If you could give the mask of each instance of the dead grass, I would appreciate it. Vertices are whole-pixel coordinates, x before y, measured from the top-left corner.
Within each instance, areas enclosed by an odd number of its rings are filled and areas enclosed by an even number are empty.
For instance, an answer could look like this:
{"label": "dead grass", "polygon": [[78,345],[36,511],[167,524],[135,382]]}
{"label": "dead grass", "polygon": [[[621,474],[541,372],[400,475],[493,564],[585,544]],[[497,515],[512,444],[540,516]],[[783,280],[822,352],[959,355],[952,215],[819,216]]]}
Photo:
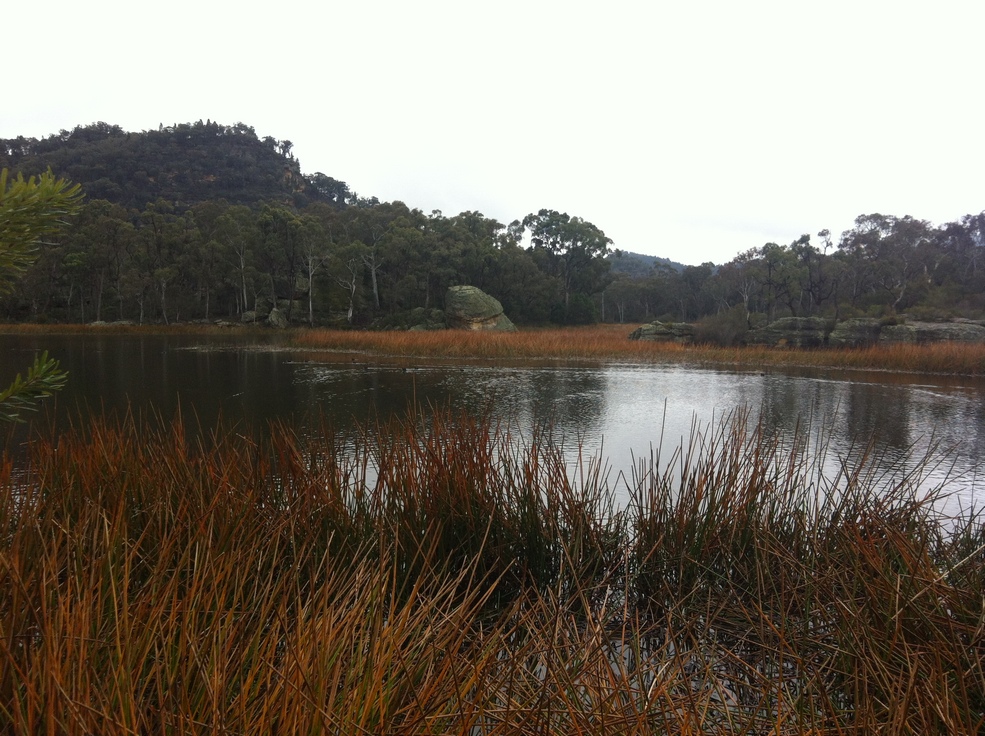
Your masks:
{"label": "dead grass", "polygon": [[599,325],[590,327],[529,330],[510,334],[460,331],[408,332],[363,332],[328,330],[312,330],[295,333],[293,343],[296,347],[344,351],[355,351],[386,355],[444,358],[599,360],[707,365],[726,365],[756,368],[774,366],[896,371],[974,376],[985,375],[985,345],[954,343],[876,346],[862,349],[817,349],[771,348],[755,346],[725,348],[708,345],[687,345],[628,340],[630,328],[623,325]]}
{"label": "dead grass", "polygon": [[598,473],[573,486],[549,434],[523,444],[485,420],[440,413],[426,424],[414,417],[341,435],[326,427],[318,439],[302,442],[281,427],[264,443],[219,430],[209,443],[190,444],[177,423],[169,430],[97,422],[53,439],[36,438],[26,474],[5,460],[0,471],[0,719],[11,733],[695,734],[980,733],[985,726],[985,526],[978,517],[944,520],[906,484],[879,489],[864,460],[828,479],[799,450],[784,450],[741,415],[689,440],[672,457],[642,465],[630,485],[632,503],[620,511]]}

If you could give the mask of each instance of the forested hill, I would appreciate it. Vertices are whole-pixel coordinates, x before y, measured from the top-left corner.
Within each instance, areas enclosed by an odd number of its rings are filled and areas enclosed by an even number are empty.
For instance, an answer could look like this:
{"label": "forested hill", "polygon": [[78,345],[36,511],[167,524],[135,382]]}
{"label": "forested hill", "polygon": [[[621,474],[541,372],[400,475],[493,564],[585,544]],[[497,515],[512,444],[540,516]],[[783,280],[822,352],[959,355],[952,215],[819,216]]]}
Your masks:
{"label": "forested hill", "polygon": [[630,277],[645,278],[652,276],[653,272],[657,270],[667,270],[678,273],[682,273],[687,266],[667,258],[632,252],[619,249],[615,249],[606,256],[612,275],[625,275]]}
{"label": "forested hill", "polygon": [[89,200],[101,199],[139,211],[160,198],[179,206],[190,206],[200,202],[223,199],[232,204],[252,205],[264,201],[300,207],[313,202],[344,202],[350,195],[346,185],[320,173],[305,177],[291,151],[292,142],[266,137],[260,140],[252,127],[239,123],[228,127],[212,121],[199,121],[135,133],[100,121],[41,139],[28,138],[0,139],[0,167],[21,172],[26,176],[42,173],[49,168],[70,181],[81,184]]}

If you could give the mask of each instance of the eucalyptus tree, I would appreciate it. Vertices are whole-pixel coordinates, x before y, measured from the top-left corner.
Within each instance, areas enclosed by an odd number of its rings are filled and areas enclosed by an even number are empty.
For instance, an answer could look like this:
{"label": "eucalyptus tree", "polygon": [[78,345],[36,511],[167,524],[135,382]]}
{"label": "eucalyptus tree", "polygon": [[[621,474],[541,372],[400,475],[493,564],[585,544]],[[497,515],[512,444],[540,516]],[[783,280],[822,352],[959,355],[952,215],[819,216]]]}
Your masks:
{"label": "eucalyptus tree", "polygon": [[851,274],[851,299],[854,306],[861,300],[896,311],[917,302],[920,294],[926,289],[928,278],[934,266],[931,250],[935,235],[929,223],[907,216],[900,218],[875,213],[856,217],[854,228],[843,233],[839,246],[839,254],[846,263]]}
{"label": "eucalyptus tree", "polygon": [[357,297],[364,267],[363,262],[366,246],[358,240],[341,244],[332,249],[329,256],[328,269],[333,280],[346,293],[346,317],[349,324],[354,322]]}
{"label": "eucalyptus tree", "polygon": [[287,300],[286,317],[290,322],[297,293],[297,282],[304,260],[303,254],[304,222],[293,212],[282,206],[264,204],[256,221],[261,234],[263,246],[259,254],[260,269],[269,278],[270,297],[272,306],[277,307],[280,294]]}
{"label": "eucalyptus tree", "polygon": [[588,221],[552,210],[542,209],[535,214],[528,214],[517,229],[515,222],[511,227],[520,234],[529,232],[531,248],[549,273],[559,279],[565,308],[569,305],[571,294],[576,291],[588,295],[604,289],[608,266],[604,259],[612,242],[603,231]]}
{"label": "eucalyptus tree", "polygon": [[228,283],[233,287],[238,314],[250,310],[250,295],[254,296],[253,309],[256,309],[256,290],[254,286],[258,278],[257,261],[257,253],[260,243],[260,234],[255,213],[244,205],[233,205],[227,209],[217,218],[214,236],[219,245],[221,257],[228,269],[224,270]]}
{"label": "eucalyptus tree", "polygon": [[331,254],[331,238],[322,226],[318,219],[310,215],[303,215],[300,219],[299,236],[307,286],[308,320],[310,326],[314,327],[314,301],[316,277],[323,269]]}

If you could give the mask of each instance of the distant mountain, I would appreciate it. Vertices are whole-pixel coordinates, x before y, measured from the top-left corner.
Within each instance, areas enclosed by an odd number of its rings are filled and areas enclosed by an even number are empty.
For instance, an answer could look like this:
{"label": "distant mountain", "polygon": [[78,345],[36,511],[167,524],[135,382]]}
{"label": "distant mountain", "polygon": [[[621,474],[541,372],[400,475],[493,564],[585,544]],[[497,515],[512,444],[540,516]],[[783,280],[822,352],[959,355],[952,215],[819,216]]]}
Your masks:
{"label": "distant mountain", "polygon": [[666,258],[637,253],[616,249],[605,258],[610,265],[611,274],[625,274],[635,278],[643,278],[652,274],[653,270],[658,267],[669,268],[678,273],[683,272],[686,266]]}
{"label": "distant mountain", "polygon": [[58,176],[82,185],[89,199],[105,199],[129,208],[141,209],[160,198],[182,206],[208,200],[226,199],[229,203],[251,205],[261,201],[279,201],[299,206],[315,201],[344,202],[351,196],[345,184],[320,173],[307,177],[301,173],[299,161],[291,154],[292,143],[268,137],[259,139],[252,127],[239,123],[228,127],[212,121],[201,121],[135,133],[127,132],[118,126],[100,122],[66,131],[39,140],[31,138],[0,139],[0,166],[30,176],[50,169]]}

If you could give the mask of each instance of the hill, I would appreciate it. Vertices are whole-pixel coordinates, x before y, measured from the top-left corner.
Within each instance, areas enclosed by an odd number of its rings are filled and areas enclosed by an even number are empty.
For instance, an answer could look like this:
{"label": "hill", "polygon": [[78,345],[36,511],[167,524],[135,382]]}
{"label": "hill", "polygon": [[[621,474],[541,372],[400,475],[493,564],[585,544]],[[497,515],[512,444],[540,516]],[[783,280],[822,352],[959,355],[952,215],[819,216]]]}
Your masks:
{"label": "hill", "polygon": [[633,278],[644,278],[653,274],[654,270],[659,268],[668,269],[678,273],[682,273],[686,266],[666,258],[654,256],[616,249],[606,257],[612,274],[624,274]]}
{"label": "hill", "polygon": [[320,173],[309,176],[302,175],[299,162],[291,153],[292,142],[266,137],[260,140],[252,127],[239,123],[228,127],[212,121],[199,121],[135,133],[127,132],[118,126],[100,122],[40,139],[28,138],[0,139],[0,165],[28,176],[42,173],[50,168],[59,175],[82,185],[89,199],[104,199],[131,209],[141,209],[160,198],[182,207],[205,201],[224,199],[233,204],[253,205],[262,201],[275,201],[299,207],[318,201],[343,203],[351,196],[346,185]]}

